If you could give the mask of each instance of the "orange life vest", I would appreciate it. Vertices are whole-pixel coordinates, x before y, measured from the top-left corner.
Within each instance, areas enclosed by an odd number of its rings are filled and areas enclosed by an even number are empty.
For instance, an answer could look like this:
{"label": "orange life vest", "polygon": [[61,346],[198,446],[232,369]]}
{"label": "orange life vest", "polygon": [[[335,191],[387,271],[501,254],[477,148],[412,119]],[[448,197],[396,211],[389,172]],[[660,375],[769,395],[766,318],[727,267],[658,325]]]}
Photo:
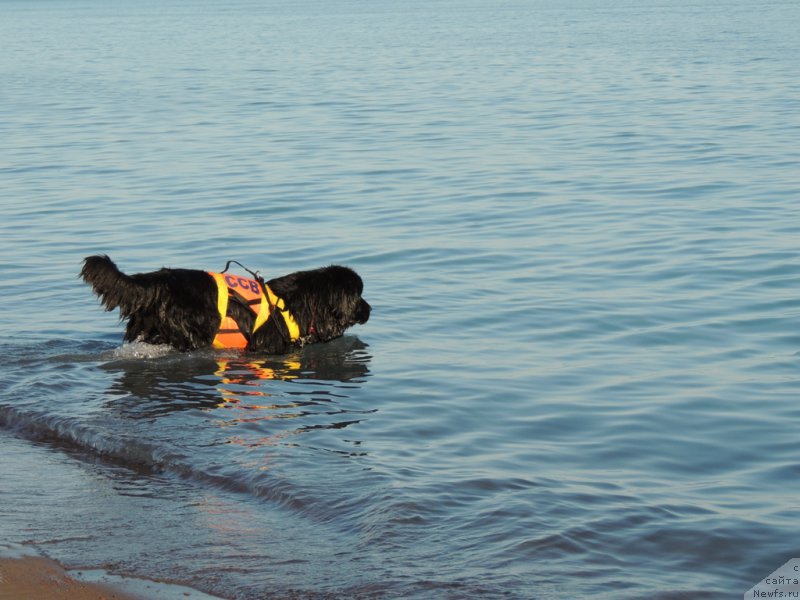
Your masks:
{"label": "orange life vest", "polygon": [[247,339],[236,321],[227,315],[228,300],[231,296],[250,308],[256,316],[251,335],[257,331],[267,320],[270,316],[272,309],[278,310],[283,318],[288,330],[290,339],[294,341],[300,337],[298,324],[286,308],[283,299],[276,296],[266,284],[262,287],[258,281],[237,275],[209,272],[217,284],[218,300],[217,305],[221,320],[219,328],[213,342],[214,348],[235,348],[242,349],[247,346]]}

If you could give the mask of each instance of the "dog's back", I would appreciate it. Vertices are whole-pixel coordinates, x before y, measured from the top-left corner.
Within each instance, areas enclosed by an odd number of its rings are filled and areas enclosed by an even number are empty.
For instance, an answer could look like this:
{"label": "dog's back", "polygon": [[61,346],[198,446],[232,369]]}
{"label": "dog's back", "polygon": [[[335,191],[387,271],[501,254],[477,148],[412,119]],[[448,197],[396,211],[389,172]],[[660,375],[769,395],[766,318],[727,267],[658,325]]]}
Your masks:
{"label": "dog's back", "polygon": [[205,272],[196,270],[163,268],[158,271],[128,275],[119,270],[113,261],[106,255],[86,257],[80,276],[92,287],[107,311],[119,308],[121,319],[128,319],[125,341],[141,340],[151,343],[167,343],[179,349],[189,349],[207,345],[213,337],[215,322],[213,283]]}

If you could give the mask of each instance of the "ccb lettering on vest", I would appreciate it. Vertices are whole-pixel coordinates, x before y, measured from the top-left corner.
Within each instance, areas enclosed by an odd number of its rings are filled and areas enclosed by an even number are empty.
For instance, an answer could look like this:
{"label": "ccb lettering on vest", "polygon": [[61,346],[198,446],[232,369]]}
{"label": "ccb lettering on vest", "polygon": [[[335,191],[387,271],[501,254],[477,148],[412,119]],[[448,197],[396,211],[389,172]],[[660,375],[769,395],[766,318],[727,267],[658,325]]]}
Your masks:
{"label": "ccb lettering on vest", "polygon": [[261,290],[257,281],[234,275],[225,275],[225,281],[228,287],[232,289],[242,288],[241,289],[249,290],[255,294],[260,294]]}

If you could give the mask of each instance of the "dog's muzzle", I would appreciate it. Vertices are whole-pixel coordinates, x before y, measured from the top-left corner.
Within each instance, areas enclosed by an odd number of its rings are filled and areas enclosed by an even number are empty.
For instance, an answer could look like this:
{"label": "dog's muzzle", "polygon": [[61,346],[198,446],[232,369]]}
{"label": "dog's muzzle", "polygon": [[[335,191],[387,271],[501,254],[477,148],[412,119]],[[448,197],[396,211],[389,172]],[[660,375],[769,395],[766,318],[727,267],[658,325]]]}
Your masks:
{"label": "dog's muzzle", "polygon": [[361,299],[357,308],[355,316],[356,323],[361,324],[366,323],[369,319],[371,311],[371,306],[365,300]]}

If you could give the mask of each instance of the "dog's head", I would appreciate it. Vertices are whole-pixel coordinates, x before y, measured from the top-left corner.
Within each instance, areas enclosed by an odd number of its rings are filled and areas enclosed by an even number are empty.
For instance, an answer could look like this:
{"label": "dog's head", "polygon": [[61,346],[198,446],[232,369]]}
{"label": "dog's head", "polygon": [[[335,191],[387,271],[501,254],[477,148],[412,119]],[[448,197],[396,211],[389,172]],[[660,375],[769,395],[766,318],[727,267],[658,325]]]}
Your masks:
{"label": "dog's head", "polygon": [[[357,324],[363,324],[368,321],[371,311],[371,306],[362,298],[363,288],[363,282],[360,276],[350,268],[335,265],[320,270],[322,279],[326,281],[326,285],[320,292],[318,299],[323,301],[318,308],[318,318],[327,313],[333,317],[341,327],[345,329]],[[327,308],[324,306],[327,300]]]}
{"label": "dog's head", "polygon": [[323,341],[341,336],[345,330],[354,325],[366,323],[370,317],[371,307],[367,301],[362,298],[363,288],[363,281],[357,273],[348,267],[334,265],[314,270],[298,272],[267,282],[277,295],[284,298],[290,311],[306,323],[313,323],[317,337]]}

